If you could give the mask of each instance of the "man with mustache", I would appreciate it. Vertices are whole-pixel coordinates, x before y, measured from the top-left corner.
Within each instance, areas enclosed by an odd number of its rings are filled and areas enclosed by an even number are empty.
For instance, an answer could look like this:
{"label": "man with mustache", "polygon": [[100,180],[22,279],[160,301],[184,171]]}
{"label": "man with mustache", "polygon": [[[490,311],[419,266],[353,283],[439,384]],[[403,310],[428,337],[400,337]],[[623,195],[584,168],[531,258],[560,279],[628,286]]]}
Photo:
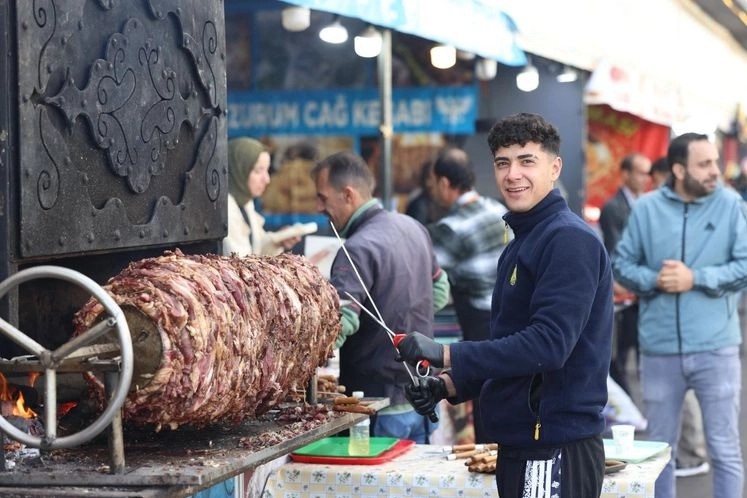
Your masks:
{"label": "man with mustache", "polygon": [[[687,133],[672,139],[667,154],[671,175],[666,184],[639,199],[634,206],[626,229],[612,259],[616,280],[639,296],[639,337],[642,396],[648,421],[648,439],[668,442],[676,455],[683,401],[687,391],[692,388],[700,404],[713,471],[713,497],[738,498],[742,496],[744,474],[740,444],[739,424],[741,375],[739,349],[741,334],[737,308],[738,292],[747,285],[747,222],[744,203],[737,193],[721,185],[718,150],[705,134]],[[671,460],[655,484],[656,498],[673,498],[676,493],[674,474],[675,461]]]}

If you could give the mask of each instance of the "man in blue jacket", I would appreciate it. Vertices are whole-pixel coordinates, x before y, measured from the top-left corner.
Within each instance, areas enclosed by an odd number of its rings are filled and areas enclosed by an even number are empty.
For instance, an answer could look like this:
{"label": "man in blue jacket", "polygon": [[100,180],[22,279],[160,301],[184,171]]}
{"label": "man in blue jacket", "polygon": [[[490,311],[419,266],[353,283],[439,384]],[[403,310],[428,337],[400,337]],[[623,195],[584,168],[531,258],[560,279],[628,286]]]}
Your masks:
{"label": "man in blue jacket", "polygon": [[555,127],[536,114],[521,113],[499,120],[489,132],[488,141],[493,157],[496,182],[509,212],[504,217],[515,237],[504,250],[498,262],[497,279],[492,299],[490,340],[479,342],[466,341],[444,346],[414,331],[399,344],[401,358],[412,363],[424,357],[438,367],[451,368],[434,377],[422,378],[418,387],[407,389],[408,398],[417,411],[426,413],[443,398],[455,403],[479,396],[484,428],[492,440],[501,444],[495,476],[501,498],[523,498],[530,488],[533,497],[598,498],[603,481],[604,451],[601,434],[606,426],[602,414],[607,398],[606,381],[609,368],[613,317],[612,273],[606,250],[594,232],[570,208],[554,186],[561,172],[560,137]]}
{"label": "man in blue jacket", "polygon": [[[669,442],[676,454],[683,399],[688,389],[693,390],[701,406],[707,443],[713,466],[713,495],[722,498],[741,498],[743,486],[743,466],[740,446],[739,423],[741,376],[739,349],[741,334],[737,311],[738,291],[747,286],[747,226],[744,203],[739,195],[721,184],[718,151],[705,134],[687,133],[670,142],[667,156],[672,174],[666,184],[637,200],[613,258],[614,271],[618,281],[639,296],[639,336],[641,383],[650,439]],[[672,459],[656,482],[656,498],[675,497],[674,463]]]}

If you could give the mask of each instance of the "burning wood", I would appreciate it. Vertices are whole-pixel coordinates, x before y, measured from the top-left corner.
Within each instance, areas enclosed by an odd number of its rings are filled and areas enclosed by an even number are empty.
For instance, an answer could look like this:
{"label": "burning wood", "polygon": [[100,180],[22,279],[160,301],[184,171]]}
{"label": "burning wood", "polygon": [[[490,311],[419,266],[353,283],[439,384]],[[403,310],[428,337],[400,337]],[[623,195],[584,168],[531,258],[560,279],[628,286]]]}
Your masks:
{"label": "burning wood", "polygon": [[[133,381],[136,385],[124,405],[124,418],[130,422],[175,428],[183,424],[199,427],[225,422],[237,422],[265,413],[294,389],[305,386],[318,366],[326,362],[340,327],[338,314],[339,304],[337,293],[314,266],[299,256],[229,258],[212,255],[186,256],[177,251],[133,263],[103,286],[125,311],[133,338],[145,334],[155,350],[161,349],[152,372],[140,372]],[[76,333],[82,333],[94,324],[105,309],[93,298],[75,316]],[[103,401],[103,385],[92,375],[88,375],[99,396]],[[135,327],[131,321],[137,314],[144,323]],[[136,365],[140,359],[136,348]]]}
{"label": "burning wood", "polygon": [[[29,407],[32,404],[36,405],[36,391],[31,387],[17,385],[8,383],[4,375],[0,374],[0,410],[3,417],[14,416],[27,419],[38,417],[36,412]],[[33,385],[33,380],[39,375],[37,374],[30,378],[31,385]],[[26,396],[30,398],[28,404],[23,392],[26,392]]]}

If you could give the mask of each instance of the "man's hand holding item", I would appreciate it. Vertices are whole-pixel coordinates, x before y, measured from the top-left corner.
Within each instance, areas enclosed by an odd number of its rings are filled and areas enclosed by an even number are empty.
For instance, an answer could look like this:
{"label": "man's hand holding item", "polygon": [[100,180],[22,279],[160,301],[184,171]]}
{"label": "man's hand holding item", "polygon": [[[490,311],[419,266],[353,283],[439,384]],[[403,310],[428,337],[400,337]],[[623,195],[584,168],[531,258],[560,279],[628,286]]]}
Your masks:
{"label": "man's hand holding item", "polygon": [[410,332],[398,345],[399,354],[398,361],[405,361],[414,366],[420,361],[424,360],[428,360],[432,366],[439,368],[447,367],[447,360],[444,346],[432,339],[418,332]]}
{"label": "man's hand holding item", "polygon": [[405,386],[405,396],[418,414],[426,416],[433,412],[440,401],[448,396],[446,383],[442,377],[429,376],[427,377],[418,378],[418,385],[409,384]]}

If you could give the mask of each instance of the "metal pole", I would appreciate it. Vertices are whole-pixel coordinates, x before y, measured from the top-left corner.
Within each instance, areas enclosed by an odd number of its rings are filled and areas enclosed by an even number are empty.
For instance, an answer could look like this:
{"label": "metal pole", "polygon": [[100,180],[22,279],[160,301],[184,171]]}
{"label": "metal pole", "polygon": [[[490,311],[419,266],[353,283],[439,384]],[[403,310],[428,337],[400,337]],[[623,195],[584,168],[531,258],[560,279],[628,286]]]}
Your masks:
{"label": "metal pole", "polygon": [[392,112],[392,53],[391,30],[383,28],[382,37],[382,49],[377,59],[379,93],[381,108],[381,119],[379,128],[381,141],[380,179],[380,187],[381,199],[385,209],[392,209],[392,137],[393,133]]}

